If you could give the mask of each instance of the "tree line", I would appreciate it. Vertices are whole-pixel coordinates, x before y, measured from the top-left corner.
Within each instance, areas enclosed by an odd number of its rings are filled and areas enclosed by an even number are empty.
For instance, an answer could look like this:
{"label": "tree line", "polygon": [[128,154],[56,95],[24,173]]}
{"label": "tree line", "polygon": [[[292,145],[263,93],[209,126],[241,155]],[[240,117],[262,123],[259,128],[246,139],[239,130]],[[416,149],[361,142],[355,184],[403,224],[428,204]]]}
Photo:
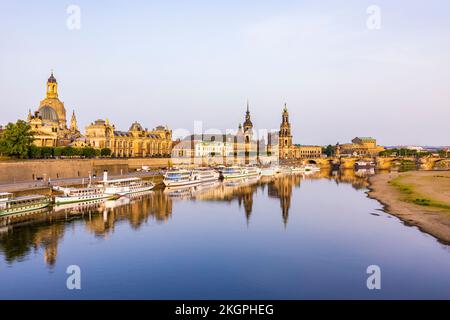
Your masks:
{"label": "tree line", "polygon": [[23,159],[41,159],[63,157],[75,157],[92,158],[101,156],[102,157],[108,157],[112,156],[110,148],[96,149],[91,147],[75,148],[70,146],[60,147],[38,147],[33,144],[33,134],[29,124],[22,120],[19,120],[15,123],[9,123],[1,133],[0,142],[0,154],[3,155]]}

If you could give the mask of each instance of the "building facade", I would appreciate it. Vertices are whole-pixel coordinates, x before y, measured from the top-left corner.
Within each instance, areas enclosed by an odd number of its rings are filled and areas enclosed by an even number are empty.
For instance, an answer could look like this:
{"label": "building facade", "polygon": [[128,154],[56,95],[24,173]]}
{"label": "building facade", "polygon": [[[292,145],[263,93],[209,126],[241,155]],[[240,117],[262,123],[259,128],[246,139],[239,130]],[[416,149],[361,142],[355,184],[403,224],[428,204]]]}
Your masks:
{"label": "building facade", "polygon": [[151,130],[145,129],[136,121],[132,124],[128,131],[119,131],[115,129],[115,126],[110,124],[108,120],[99,119],[87,126],[85,137],[88,146],[98,149],[109,148],[113,157],[165,157],[170,156],[172,149],[172,131],[165,126],[159,126]]}
{"label": "building facade", "polygon": [[337,146],[339,151],[338,150],[339,155],[356,156],[369,156],[369,157],[378,155],[381,152],[385,150],[385,148],[377,145],[375,138],[371,137],[355,137],[351,143],[343,144]]}

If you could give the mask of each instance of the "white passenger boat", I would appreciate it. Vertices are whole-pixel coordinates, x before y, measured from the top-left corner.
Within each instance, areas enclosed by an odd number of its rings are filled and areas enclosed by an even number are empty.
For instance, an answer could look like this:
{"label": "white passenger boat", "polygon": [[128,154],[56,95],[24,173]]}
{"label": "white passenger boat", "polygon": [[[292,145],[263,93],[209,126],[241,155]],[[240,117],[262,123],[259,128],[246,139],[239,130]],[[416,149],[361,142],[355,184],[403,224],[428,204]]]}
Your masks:
{"label": "white passenger boat", "polygon": [[366,169],[375,168],[376,166],[375,162],[371,161],[359,161],[355,162],[355,169]]}
{"label": "white passenger boat", "polygon": [[307,172],[316,172],[320,171],[320,168],[316,165],[312,164],[308,164],[303,166],[304,167],[304,171]]}
{"label": "white passenger boat", "polygon": [[288,174],[292,173],[292,172],[291,168],[286,166],[283,166],[279,168],[279,173],[284,174]]}
{"label": "white passenger boat", "polygon": [[257,167],[245,167],[234,166],[230,167],[227,167],[222,170],[222,177],[225,179],[243,178],[244,177],[258,176],[261,174],[261,170]]}
{"label": "white passenger boat", "polygon": [[220,174],[215,170],[207,168],[197,168],[193,170],[193,175],[197,175],[201,182],[209,182],[218,180],[220,176]]}
{"label": "white passenger boat", "polygon": [[2,201],[0,201],[0,216],[19,213],[41,209],[49,206],[50,202],[50,198],[48,196],[40,195],[34,195],[18,197],[13,198],[11,194],[3,193]]}
{"label": "white passenger boat", "polygon": [[201,182],[200,176],[198,174],[194,174],[194,171],[190,170],[178,169],[174,170],[168,170],[164,176],[163,182],[166,187],[171,187],[188,186],[193,185],[200,184]]}
{"label": "white passenger boat", "polygon": [[65,194],[60,196],[55,196],[55,203],[59,205],[59,204],[63,204],[81,202],[91,201],[110,198],[114,196],[113,195],[105,193],[105,188],[101,185],[94,186],[90,186],[82,188],[63,188],[59,187],[57,190],[61,191]]}
{"label": "white passenger boat", "polygon": [[303,166],[299,166],[301,167],[291,167],[291,172],[294,173],[301,173],[305,172],[305,167]]}
{"label": "white passenger boat", "polygon": [[276,173],[276,168],[272,167],[265,167],[267,168],[262,168],[261,171],[261,176],[272,176],[276,175],[277,171]]}
{"label": "white passenger boat", "polygon": [[121,196],[133,193],[148,191],[154,188],[155,185],[151,182],[143,181],[142,179],[135,177],[127,178],[109,180],[103,181],[104,185],[104,193],[108,195],[119,195]]}
{"label": "white passenger boat", "polygon": [[1,192],[0,195],[0,209],[3,208],[3,207],[6,203],[8,201],[12,198],[13,194],[8,192]]}

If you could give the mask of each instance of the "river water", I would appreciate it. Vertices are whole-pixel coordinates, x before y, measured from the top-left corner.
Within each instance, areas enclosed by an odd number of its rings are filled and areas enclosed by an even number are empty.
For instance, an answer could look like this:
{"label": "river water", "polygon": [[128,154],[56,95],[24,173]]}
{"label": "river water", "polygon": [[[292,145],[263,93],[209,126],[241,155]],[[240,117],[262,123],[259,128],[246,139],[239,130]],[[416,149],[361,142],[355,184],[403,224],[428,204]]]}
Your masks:
{"label": "river water", "polygon": [[[319,173],[313,176],[287,175],[269,179],[235,181],[177,190],[160,190],[111,201],[54,208],[48,212],[37,213],[6,222],[1,222],[0,239],[0,298],[76,299],[109,298],[142,299],[257,299],[366,298],[370,299],[391,298],[450,298],[450,247],[440,243],[434,238],[384,212],[380,203],[367,197],[367,177],[350,171],[339,173]],[[373,264],[381,268],[380,289],[369,290],[367,286],[367,268]],[[67,268],[72,265],[79,266],[81,290],[67,290]]]}

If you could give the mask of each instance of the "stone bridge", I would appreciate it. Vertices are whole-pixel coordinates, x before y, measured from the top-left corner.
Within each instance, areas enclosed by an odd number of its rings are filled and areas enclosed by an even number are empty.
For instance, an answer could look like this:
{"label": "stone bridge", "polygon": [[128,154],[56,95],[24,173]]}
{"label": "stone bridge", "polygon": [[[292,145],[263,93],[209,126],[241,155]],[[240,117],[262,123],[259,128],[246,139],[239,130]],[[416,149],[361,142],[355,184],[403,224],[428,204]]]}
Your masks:
{"label": "stone bridge", "polygon": [[321,167],[331,167],[334,165],[338,166],[342,169],[353,169],[357,161],[376,162],[376,168],[382,170],[387,170],[394,166],[398,166],[403,162],[409,162],[414,164],[423,169],[432,169],[436,167],[450,168],[450,158],[436,157],[423,157],[419,158],[413,157],[338,157],[331,157],[327,158],[316,158],[296,160],[290,160],[283,162],[287,164],[300,163],[305,164],[309,163],[312,164],[316,164]]}

